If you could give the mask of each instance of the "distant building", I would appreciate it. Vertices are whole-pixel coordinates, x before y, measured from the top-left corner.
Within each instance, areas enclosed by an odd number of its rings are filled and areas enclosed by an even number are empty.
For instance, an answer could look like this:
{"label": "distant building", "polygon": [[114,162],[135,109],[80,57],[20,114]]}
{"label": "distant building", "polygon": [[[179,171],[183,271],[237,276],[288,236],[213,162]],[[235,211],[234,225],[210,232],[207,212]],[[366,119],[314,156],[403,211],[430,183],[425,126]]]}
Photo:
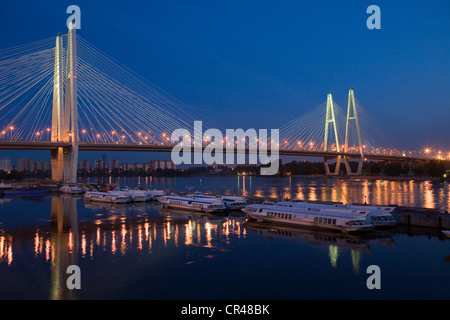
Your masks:
{"label": "distant building", "polygon": [[11,163],[11,159],[9,158],[4,158],[0,159],[0,170],[2,170],[6,172],[11,170],[12,168]]}
{"label": "distant building", "polygon": [[110,170],[119,169],[120,167],[119,160],[115,159],[109,161],[109,168]]}
{"label": "distant building", "polygon": [[98,172],[103,172],[103,171],[105,168],[105,162],[102,160],[96,160],[94,166],[95,171]]}
{"label": "distant building", "polygon": [[161,169],[161,170],[168,169],[176,169],[176,164],[169,160],[152,160],[154,161],[150,161],[149,164],[150,170],[154,170]]}
{"label": "distant building", "polygon": [[80,165],[80,169],[83,171],[87,172],[90,171],[91,167],[90,162],[89,160],[83,160]]}
{"label": "distant building", "polygon": [[20,172],[48,172],[51,170],[51,166],[49,162],[43,161],[30,160],[25,158],[18,158],[18,162],[16,170]]}

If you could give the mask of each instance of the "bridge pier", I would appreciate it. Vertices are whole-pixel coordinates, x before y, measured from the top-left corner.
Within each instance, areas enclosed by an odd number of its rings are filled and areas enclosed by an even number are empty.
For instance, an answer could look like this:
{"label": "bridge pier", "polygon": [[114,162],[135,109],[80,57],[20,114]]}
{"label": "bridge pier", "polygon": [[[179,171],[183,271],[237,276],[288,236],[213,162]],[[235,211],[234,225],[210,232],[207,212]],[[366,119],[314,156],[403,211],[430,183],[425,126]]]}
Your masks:
{"label": "bridge pier", "polygon": [[[341,156],[337,156],[337,158],[331,157],[324,157],[324,163],[325,171],[326,175],[339,175],[340,171],[341,160]],[[330,170],[328,160],[333,160],[331,159],[336,159],[336,164],[335,169],[332,173]]]}
{"label": "bridge pier", "polygon": [[362,173],[363,165],[364,161],[364,157],[362,156],[359,157],[357,172],[352,172],[352,170],[350,166],[349,159],[351,157],[345,156],[344,157],[344,161],[347,175],[361,175]]}

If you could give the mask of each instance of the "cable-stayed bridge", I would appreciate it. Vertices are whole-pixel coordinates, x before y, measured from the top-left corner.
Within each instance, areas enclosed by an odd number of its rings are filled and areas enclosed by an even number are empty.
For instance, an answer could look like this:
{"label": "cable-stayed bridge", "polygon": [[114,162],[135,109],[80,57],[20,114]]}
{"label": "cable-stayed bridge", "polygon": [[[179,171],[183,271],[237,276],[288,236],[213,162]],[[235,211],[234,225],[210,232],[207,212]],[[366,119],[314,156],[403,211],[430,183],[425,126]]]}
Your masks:
{"label": "cable-stayed bridge", "polygon": [[[121,65],[76,34],[73,24],[67,34],[30,43],[0,51],[0,149],[19,150],[51,150],[52,179],[76,182],[78,151],[134,151],[171,152],[175,143],[171,141],[171,133],[178,128],[191,128],[195,120],[202,120],[208,128],[215,124],[205,111],[185,104],[155,86],[131,70]],[[349,92],[346,111],[334,102],[332,94],[328,93],[326,101],[305,114],[288,122],[279,129],[280,137],[279,141],[269,141],[272,148],[277,146],[280,155],[323,157],[327,174],[338,174],[343,159],[348,174],[361,174],[363,159],[410,161],[425,158],[427,155],[416,155],[394,146],[386,131],[380,126],[355,97],[353,87]],[[350,158],[357,158],[359,166],[356,172],[351,172],[349,162]],[[223,138],[222,145],[236,145],[237,152],[238,140]],[[335,171],[331,172],[327,162],[332,159],[336,161]],[[248,153],[255,152],[246,140],[244,150]],[[201,143],[201,151],[211,142],[207,137]]]}

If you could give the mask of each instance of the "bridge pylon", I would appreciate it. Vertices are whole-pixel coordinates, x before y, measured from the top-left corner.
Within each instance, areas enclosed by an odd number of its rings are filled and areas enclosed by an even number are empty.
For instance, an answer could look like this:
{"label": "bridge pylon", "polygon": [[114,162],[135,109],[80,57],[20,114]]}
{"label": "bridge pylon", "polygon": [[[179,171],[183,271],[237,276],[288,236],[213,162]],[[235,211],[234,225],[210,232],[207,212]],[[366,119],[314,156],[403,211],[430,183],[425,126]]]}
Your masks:
{"label": "bridge pylon", "polygon": [[344,156],[344,161],[346,169],[348,175],[362,175],[362,170],[364,159],[363,149],[361,141],[361,137],[359,123],[355,101],[354,92],[353,88],[350,88],[349,92],[347,113],[346,124],[345,141],[344,148],[344,152],[347,153],[349,146],[350,120],[354,120],[355,121],[359,152],[358,158],[359,158],[357,172],[352,172],[349,162],[349,156]]}
{"label": "bridge pylon", "polygon": [[69,26],[67,50],[66,68],[65,91],[63,90],[62,73],[63,64],[62,53],[62,38],[60,34],[58,35],[56,41],[53,98],[52,125],[52,131],[51,142],[71,142],[71,147],[62,148],[52,151],[51,157],[52,178],[54,180],[75,183],[77,179],[78,145],[78,123],[77,100],[77,70],[76,66],[77,62],[76,53],[76,30],[74,22],[70,22]]}
{"label": "bridge pylon", "polygon": [[[62,44],[62,37],[60,33],[56,37],[54,72],[53,100],[52,115],[51,142],[63,142],[64,109],[64,101],[63,78],[63,64],[62,53],[63,49]],[[51,152],[51,166],[52,180],[62,180],[64,177],[63,148],[59,147],[58,149]]]}
{"label": "bridge pylon", "polygon": [[[327,96],[326,116],[325,123],[324,147],[324,151],[334,151],[328,149],[329,125],[332,125],[335,138],[335,147],[337,152],[340,152],[340,147],[338,134],[333,100],[331,91]],[[324,162],[325,170],[327,175],[338,175],[339,173],[341,161],[341,156],[336,156],[336,166],[333,172],[330,171],[328,160],[330,159],[334,159],[334,157],[324,157]]]}

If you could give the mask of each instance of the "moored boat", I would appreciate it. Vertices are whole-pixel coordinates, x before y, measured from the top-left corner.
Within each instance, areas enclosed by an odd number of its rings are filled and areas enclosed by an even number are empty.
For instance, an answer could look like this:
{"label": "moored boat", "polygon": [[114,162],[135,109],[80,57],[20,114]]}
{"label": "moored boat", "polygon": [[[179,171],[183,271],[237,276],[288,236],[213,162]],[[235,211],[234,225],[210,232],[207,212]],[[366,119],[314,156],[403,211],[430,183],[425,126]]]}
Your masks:
{"label": "moored boat", "polygon": [[78,186],[74,185],[63,185],[60,189],[60,190],[62,193],[71,194],[81,194],[85,192],[86,191],[82,188]]}
{"label": "moored boat", "polygon": [[324,209],[331,210],[349,210],[349,212],[357,212],[360,214],[368,215],[369,218],[376,227],[386,227],[395,226],[398,222],[392,214],[395,208],[391,206],[360,205],[347,205],[339,203],[337,204],[333,204],[315,203],[298,200],[294,200],[289,202],[287,201],[278,202],[277,205],[284,206],[294,206],[314,208]]}
{"label": "moored boat", "polygon": [[187,197],[189,197],[199,199],[216,199],[224,202],[226,208],[233,210],[240,210],[244,208],[248,205],[247,201],[245,197],[238,196],[214,195],[208,195],[199,193],[196,193],[192,194],[188,194]]}
{"label": "moored boat", "polygon": [[87,201],[99,202],[112,203],[127,203],[132,201],[131,197],[125,193],[121,192],[107,192],[89,191],[84,194],[84,199]]}
{"label": "moored boat", "polygon": [[162,190],[158,190],[154,189],[152,190],[147,190],[147,194],[148,194],[150,200],[157,200],[162,196],[166,195],[166,193]]}
{"label": "moored boat", "polygon": [[8,189],[2,190],[3,196],[6,197],[20,197],[39,196],[43,196],[47,194],[47,190],[43,188],[37,187],[24,187],[22,188],[18,188]]}
{"label": "moored boat", "polygon": [[149,201],[150,199],[150,197],[147,191],[138,189],[136,189],[128,191],[128,195],[131,197],[134,202],[142,202]]}
{"label": "moored boat", "polygon": [[249,218],[260,221],[287,225],[309,227],[324,229],[339,230],[343,232],[354,232],[371,230],[374,226],[372,222],[368,219],[367,214],[362,214],[358,212],[353,212],[346,210],[331,210],[324,208],[316,208],[297,206],[289,206],[254,204],[245,207],[243,210]]}
{"label": "moored boat", "polygon": [[225,204],[221,201],[217,199],[198,199],[190,197],[185,197],[174,195],[160,196],[158,200],[165,207],[176,208],[184,210],[190,210],[204,212],[223,212],[226,208]]}

